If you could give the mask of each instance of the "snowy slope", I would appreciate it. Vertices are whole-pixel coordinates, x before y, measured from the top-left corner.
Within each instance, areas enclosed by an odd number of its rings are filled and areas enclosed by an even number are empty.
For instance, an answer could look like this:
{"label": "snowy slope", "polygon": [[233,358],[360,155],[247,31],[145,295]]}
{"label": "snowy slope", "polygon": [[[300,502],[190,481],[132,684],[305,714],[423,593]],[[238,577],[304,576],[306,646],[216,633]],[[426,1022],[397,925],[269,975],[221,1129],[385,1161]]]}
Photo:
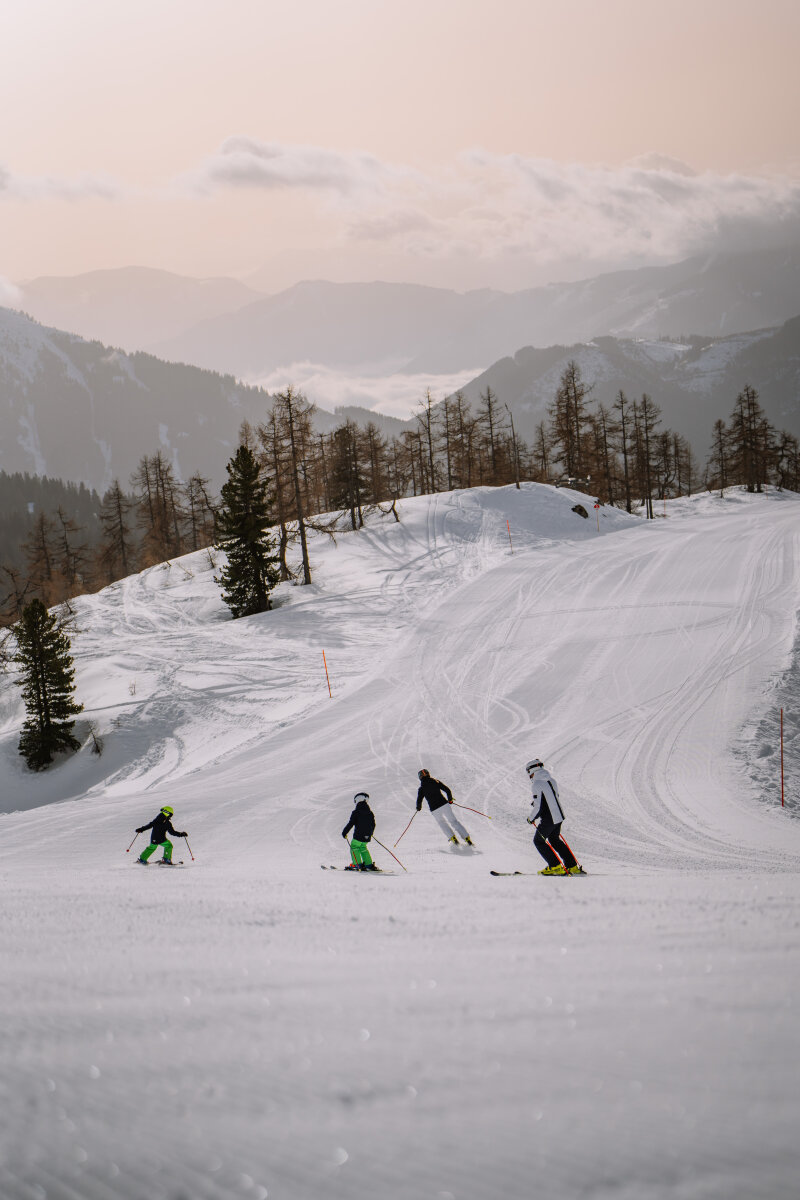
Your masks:
{"label": "snowy slope", "polygon": [[[86,749],[58,770],[33,780],[16,765],[19,701],[4,689],[0,745],[0,875],[4,896],[0,1095],[9,1118],[0,1137],[0,1194],[4,1200],[273,1197],[620,1197],[793,1197],[797,1175],[796,999],[800,953],[800,828],[779,804],[775,777],[758,792],[745,753],[760,738],[792,653],[800,575],[800,498],[792,495],[701,497],[667,506],[669,518],[647,524],[607,508],[585,521],[570,510],[578,495],[530,484],[407,500],[394,520],[315,545],[312,588],[282,588],[276,612],[231,623],[218,599],[208,555],[194,555],[81,600],[76,654],[80,695],[106,743],[100,760]],[[452,850],[427,813],[418,816],[396,850],[409,873],[374,848],[389,877],[353,877],[318,870],[347,860],[341,836],[355,790],[370,791],[380,840],[390,849],[411,817],[419,765],[450,782],[465,818],[477,849]],[[523,762],[540,753],[562,784],[569,840],[590,873],[585,879],[491,878],[489,868],[535,872]],[[125,851],[135,828],[169,801],[196,857],[183,872],[136,868]],[[330,664],[335,698],[328,699],[321,650]]]}

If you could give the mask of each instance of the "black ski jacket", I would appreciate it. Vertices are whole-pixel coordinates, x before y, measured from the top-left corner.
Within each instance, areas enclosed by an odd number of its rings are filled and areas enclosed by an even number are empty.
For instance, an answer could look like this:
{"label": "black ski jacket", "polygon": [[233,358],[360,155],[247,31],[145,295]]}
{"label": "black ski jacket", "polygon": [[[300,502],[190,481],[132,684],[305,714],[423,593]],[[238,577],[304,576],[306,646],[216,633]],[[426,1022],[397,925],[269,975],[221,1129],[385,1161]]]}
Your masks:
{"label": "black ski jacket", "polygon": [[342,836],[346,837],[352,828],[354,840],[365,843],[370,841],[376,825],[375,817],[367,802],[362,800],[357,803],[350,816],[348,823],[342,832]]}
{"label": "black ski jacket", "polygon": [[151,843],[160,844],[166,840],[167,833],[171,834],[175,837],[186,837],[187,833],[174,830],[169,816],[159,813],[150,823],[139,828],[135,831],[138,833],[144,832],[149,829],[152,829],[151,839]]}
{"label": "black ski jacket", "polygon": [[432,812],[448,803],[452,800],[452,793],[448,786],[430,776],[425,776],[421,781],[417,796],[416,805],[417,812],[421,810],[423,799],[427,799],[429,807]]}

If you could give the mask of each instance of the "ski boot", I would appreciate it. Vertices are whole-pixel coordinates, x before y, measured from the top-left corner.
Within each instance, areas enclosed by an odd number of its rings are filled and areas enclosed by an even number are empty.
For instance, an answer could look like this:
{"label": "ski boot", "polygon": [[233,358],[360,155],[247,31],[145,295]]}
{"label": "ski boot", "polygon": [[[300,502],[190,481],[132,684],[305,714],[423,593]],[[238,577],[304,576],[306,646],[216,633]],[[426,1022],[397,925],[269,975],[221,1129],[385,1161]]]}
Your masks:
{"label": "ski boot", "polygon": [[460,844],[458,839],[456,835],[454,834],[449,838],[449,842],[455,845],[459,845]]}
{"label": "ski boot", "polygon": [[566,870],[562,864],[551,867],[547,867],[537,873],[540,875],[547,876],[563,876],[567,874]]}
{"label": "ski boot", "polygon": [[148,860],[140,857],[136,859],[137,864],[141,865],[148,866],[149,864]]}
{"label": "ski boot", "polygon": [[379,870],[376,864],[373,862],[369,864],[362,864],[362,870],[372,872],[378,872]]}
{"label": "ski boot", "polygon": [[361,869],[360,865],[354,864],[356,863],[351,863],[344,868],[344,870],[349,871],[357,871]]}
{"label": "ski boot", "polygon": [[468,846],[472,847],[474,844],[470,836],[468,834],[466,838],[465,837],[465,842]]}
{"label": "ski boot", "polygon": [[572,875],[585,875],[586,873],[580,864],[576,864],[576,865],[568,869],[567,874]]}

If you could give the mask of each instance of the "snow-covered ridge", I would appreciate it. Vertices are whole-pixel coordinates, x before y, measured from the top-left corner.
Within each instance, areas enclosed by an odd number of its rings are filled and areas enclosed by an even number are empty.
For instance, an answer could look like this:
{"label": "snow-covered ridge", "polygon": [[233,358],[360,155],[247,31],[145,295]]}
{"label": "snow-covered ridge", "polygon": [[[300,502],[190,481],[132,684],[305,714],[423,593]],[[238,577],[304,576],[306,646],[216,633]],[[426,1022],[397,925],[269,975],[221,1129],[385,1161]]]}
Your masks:
{"label": "snow-covered ridge", "polygon": [[[90,753],[90,742],[77,760],[46,776],[31,776],[16,758],[16,731],[22,720],[22,706],[6,701],[3,770],[14,782],[15,807],[69,795],[134,793],[206,768],[209,764],[312,713],[327,696],[322,650],[327,653],[338,697],[379,674],[398,637],[409,636],[427,608],[440,604],[443,594],[498,565],[510,551],[508,520],[517,554],[554,541],[578,541],[598,534],[594,512],[588,521],[571,511],[575,503],[592,504],[584,495],[540,485],[525,485],[524,490],[482,488],[399,502],[402,520],[373,516],[364,531],[337,533],[336,544],[323,535],[310,535],[314,584],[306,588],[283,583],[274,592],[274,611],[233,623],[213,577],[223,555],[206,549],[145,570],[76,601],[78,633],[74,640],[80,698],[106,748],[101,759]],[[602,509],[603,532],[625,527],[637,520],[615,509]]]}

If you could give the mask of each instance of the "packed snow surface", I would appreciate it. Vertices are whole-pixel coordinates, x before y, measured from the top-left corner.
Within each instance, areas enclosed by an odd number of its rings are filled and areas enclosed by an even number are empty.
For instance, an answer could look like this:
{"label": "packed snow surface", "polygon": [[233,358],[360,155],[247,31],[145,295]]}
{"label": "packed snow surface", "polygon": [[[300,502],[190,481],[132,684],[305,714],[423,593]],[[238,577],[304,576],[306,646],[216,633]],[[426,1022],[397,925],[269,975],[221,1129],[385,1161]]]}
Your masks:
{"label": "packed snow surface", "polygon": [[[529,485],[416,498],[359,532],[312,542],[313,585],[279,588],[275,612],[233,622],[221,602],[207,551],[144,572],[79,602],[74,648],[85,745],[74,758],[33,777],[15,753],[23,709],[9,679],[0,693],[0,886],[3,896],[0,1050],[0,1197],[4,1200],[515,1200],[534,1196],[602,1200],[788,1200],[799,1193],[800,832],[793,793],[782,810],[776,749],[771,777],[760,749],[779,724],[775,704],[792,659],[800,581],[800,496],[703,496],[666,505],[666,517],[649,523],[563,490]],[[538,754],[561,783],[566,837],[589,874],[580,879],[538,878],[524,762]],[[349,861],[341,833],[358,790],[369,791],[380,842],[373,854],[392,874],[371,876],[319,870]],[[476,848],[451,847],[426,808],[412,819],[419,766],[450,784]],[[134,865],[146,838],[133,833],[165,804],[174,806],[181,869]],[[104,746],[93,755],[88,720]]]}

